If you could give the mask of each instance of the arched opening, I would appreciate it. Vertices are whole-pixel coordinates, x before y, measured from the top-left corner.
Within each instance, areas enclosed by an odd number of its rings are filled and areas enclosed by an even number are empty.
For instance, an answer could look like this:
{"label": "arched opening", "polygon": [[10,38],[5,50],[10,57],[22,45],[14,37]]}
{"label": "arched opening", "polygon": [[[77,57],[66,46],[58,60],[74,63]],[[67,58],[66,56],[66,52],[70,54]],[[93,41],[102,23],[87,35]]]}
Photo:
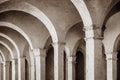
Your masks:
{"label": "arched opening", "polygon": [[106,58],[105,49],[103,45],[102,48],[102,62],[104,63],[102,63],[104,67],[103,69],[104,73],[103,72],[105,79],[106,80],[107,80],[107,63]]}
{"label": "arched opening", "polygon": [[103,67],[104,74],[103,72],[104,76],[104,79],[107,80],[107,66],[106,59],[106,55],[104,54],[103,53],[102,58],[104,69]]}
{"label": "arched opening", "polygon": [[29,67],[27,59],[25,59],[25,80],[29,80]]}
{"label": "arched opening", "polygon": [[9,69],[10,73],[9,71],[10,76],[9,74],[9,79],[12,80],[12,62],[10,60],[10,65]]}
{"label": "arched opening", "polygon": [[67,80],[67,62],[66,53],[64,51],[64,80]]}
{"label": "arched opening", "polygon": [[120,51],[119,49],[117,56],[117,80],[120,80]]}
{"label": "arched opening", "polygon": [[81,51],[77,51],[76,56],[76,65],[75,69],[76,79],[74,80],[84,80],[84,56],[82,52]]}
{"label": "arched opening", "polygon": [[47,52],[46,63],[46,80],[54,80],[54,50],[52,46],[51,45]]}

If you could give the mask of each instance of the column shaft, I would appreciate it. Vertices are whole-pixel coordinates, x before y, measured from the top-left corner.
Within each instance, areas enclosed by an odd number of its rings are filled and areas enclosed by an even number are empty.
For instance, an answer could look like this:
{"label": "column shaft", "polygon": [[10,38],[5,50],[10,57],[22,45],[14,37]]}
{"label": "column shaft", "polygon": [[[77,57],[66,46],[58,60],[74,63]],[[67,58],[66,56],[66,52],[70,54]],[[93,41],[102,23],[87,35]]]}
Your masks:
{"label": "column shaft", "polygon": [[34,54],[32,50],[30,49],[29,48],[30,57],[31,57],[30,61],[31,61],[29,65],[30,65],[29,72],[29,76],[30,74],[29,79],[31,80],[35,80],[35,63]]}
{"label": "column shaft", "polygon": [[0,80],[3,80],[3,63],[0,63]]}
{"label": "column shaft", "polygon": [[46,65],[45,62],[46,64],[46,50],[42,49],[34,49],[33,51],[35,55],[35,59],[36,69],[36,80],[45,80],[45,74],[46,70],[45,72]]}
{"label": "column shaft", "polygon": [[54,80],[64,80],[64,46],[65,44],[64,43],[60,43],[56,42],[57,43],[53,43],[54,51]]}
{"label": "column shaft", "polygon": [[66,58],[68,59],[68,80],[75,80],[75,65],[76,57],[72,57],[74,56]]}
{"label": "column shaft", "polygon": [[35,71],[34,66],[36,65],[30,65],[30,74],[29,72],[30,76],[29,75],[30,79],[31,80],[35,80],[35,76],[33,75],[35,75]]}
{"label": "column shaft", "polygon": [[18,59],[13,59],[12,62],[12,80],[17,80],[18,78]]}
{"label": "column shaft", "polygon": [[10,77],[9,76],[10,71],[9,70],[10,65],[10,61],[5,61],[4,64],[4,72],[3,76],[4,76],[3,80],[9,80]]}
{"label": "column shaft", "polygon": [[106,57],[107,56],[106,58],[107,62],[107,80],[117,80],[117,52],[108,52],[110,53],[106,53]]}
{"label": "column shaft", "polygon": [[85,30],[86,44],[86,80],[105,80],[105,76],[102,74],[104,73],[103,69],[104,67],[102,63],[102,43],[101,30],[99,28],[95,27],[94,26],[94,29],[92,25],[91,28],[89,27],[84,28],[87,30]]}
{"label": "column shaft", "polygon": [[25,80],[25,57],[20,57],[18,60],[18,72],[19,70],[18,74],[19,72],[18,79],[19,80]]}

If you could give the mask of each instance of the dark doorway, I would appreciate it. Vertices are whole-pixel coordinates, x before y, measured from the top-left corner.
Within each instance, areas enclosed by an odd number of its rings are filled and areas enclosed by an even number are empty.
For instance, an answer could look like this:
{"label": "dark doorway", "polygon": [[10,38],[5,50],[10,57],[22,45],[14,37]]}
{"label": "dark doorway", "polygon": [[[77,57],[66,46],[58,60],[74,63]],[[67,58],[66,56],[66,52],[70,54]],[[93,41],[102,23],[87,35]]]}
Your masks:
{"label": "dark doorway", "polygon": [[117,80],[120,80],[120,52],[119,50],[117,57],[118,58],[117,63]]}
{"label": "dark doorway", "polygon": [[12,80],[12,62],[10,62],[9,72],[10,70],[9,74],[10,73],[9,77],[11,77],[8,79]]}
{"label": "dark doorway", "polygon": [[25,80],[29,80],[29,68],[27,59],[25,59]]}
{"label": "dark doorway", "polygon": [[46,62],[46,80],[54,80],[54,50],[52,46],[51,46],[48,51],[47,53]]}
{"label": "dark doorway", "polygon": [[64,80],[67,80],[67,62],[66,59],[67,61],[66,57],[66,53],[64,51]]}
{"label": "dark doorway", "polygon": [[84,80],[84,56],[82,52],[78,51],[77,50],[76,57],[76,79],[74,80]]}

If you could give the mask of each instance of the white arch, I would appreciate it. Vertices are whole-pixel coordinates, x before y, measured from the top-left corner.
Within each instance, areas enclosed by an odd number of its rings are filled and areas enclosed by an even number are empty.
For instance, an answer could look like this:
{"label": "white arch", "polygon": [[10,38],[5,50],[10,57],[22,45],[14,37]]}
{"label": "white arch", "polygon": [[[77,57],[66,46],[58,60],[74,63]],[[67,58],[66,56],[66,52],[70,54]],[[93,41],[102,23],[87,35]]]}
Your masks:
{"label": "white arch", "polygon": [[11,42],[15,48],[17,52],[18,56],[16,57],[20,57],[20,52],[18,47],[16,43],[8,36],[2,33],[0,33],[0,37],[1,36],[5,38]]}
{"label": "white arch", "polygon": [[120,40],[120,32],[119,34],[116,38],[113,45],[113,50],[114,52],[119,50],[116,49],[118,48],[118,44]]}
{"label": "white arch", "polygon": [[5,47],[7,48],[11,55],[12,60],[14,57],[13,53],[11,49],[8,45],[1,41],[0,40],[0,44],[1,44]]}
{"label": "white arch", "polygon": [[3,58],[1,54],[0,55],[0,63],[3,62]]}
{"label": "white arch", "polygon": [[15,30],[21,34],[28,42],[31,48],[32,50],[33,48],[33,46],[31,41],[25,32],[20,28],[16,25],[9,22],[0,21],[0,26],[2,26],[10,28]]}
{"label": "white arch", "polygon": [[89,26],[93,25],[92,19],[86,5],[84,1],[85,0],[71,0],[71,1],[74,5],[78,11],[82,19],[83,23],[85,27],[89,27]]}
{"label": "white arch", "polygon": [[0,52],[2,56],[4,61],[6,61],[5,57],[2,51],[0,49]]}
{"label": "white arch", "polygon": [[54,26],[48,17],[39,9],[28,3],[24,2],[20,1],[22,2],[18,2],[14,3],[16,2],[10,2],[9,4],[9,2],[5,4],[4,2],[5,5],[1,5],[0,8],[0,13],[13,10],[20,11],[27,13],[31,15],[32,15],[38,19],[45,25],[49,32],[52,38],[53,42],[58,42],[58,38],[57,33]]}

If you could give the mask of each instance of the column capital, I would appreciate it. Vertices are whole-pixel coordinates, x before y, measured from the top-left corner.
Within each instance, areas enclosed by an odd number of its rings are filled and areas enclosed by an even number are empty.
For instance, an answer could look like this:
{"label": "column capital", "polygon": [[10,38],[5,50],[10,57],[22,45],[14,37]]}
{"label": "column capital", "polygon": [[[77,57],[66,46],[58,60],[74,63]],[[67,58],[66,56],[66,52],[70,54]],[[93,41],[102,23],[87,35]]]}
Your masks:
{"label": "column capital", "polygon": [[85,26],[83,27],[83,31],[96,30],[101,30],[101,27],[92,25],[88,25],[90,26]]}
{"label": "column capital", "polygon": [[76,56],[67,56],[68,64],[69,62],[72,63],[76,63]]}
{"label": "column capital", "polygon": [[65,45],[67,43],[63,42],[53,42],[52,44],[53,46],[58,45]]}
{"label": "column capital", "polygon": [[112,51],[114,52],[107,52],[104,54],[109,55],[117,55],[119,53],[116,51]]}
{"label": "column capital", "polygon": [[17,59],[26,59],[26,57],[25,56],[21,56]]}
{"label": "column capital", "polygon": [[116,51],[114,52],[106,52],[106,60],[111,60],[116,61],[117,60],[117,56],[118,52]]}
{"label": "column capital", "polygon": [[18,63],[18,59],[12,59],[12,64],[17,64]]}
{"label": "column capital", "polygon": [[4,61],[3,64],[4,66],[8,66],[9,65],[11,61]]}
{"label": "column capital", "polygon": [[17,58],[13,58],[12,61],[15,60],[19,60]]}
{"label": "column capital", "polygon": [[97,40],[103,40],[103,38],[101,34],[101,27],[92,25],[88,26],[86,26],[82,29],[85,31],[85,39],[84,37],[85,41],[92,39]]}
{"label": "column capital", "polygon": [[39,56],[44,57],[46,57],[46,53],[47,49],[44,49],[39,48],[31,50],[33,51],[35,57]]}
{"label": "column capital", "polygon": [[90,39],[99,40],[103,40],[105,38],[101,37],[87,37],[83,39],[86,41]]}

